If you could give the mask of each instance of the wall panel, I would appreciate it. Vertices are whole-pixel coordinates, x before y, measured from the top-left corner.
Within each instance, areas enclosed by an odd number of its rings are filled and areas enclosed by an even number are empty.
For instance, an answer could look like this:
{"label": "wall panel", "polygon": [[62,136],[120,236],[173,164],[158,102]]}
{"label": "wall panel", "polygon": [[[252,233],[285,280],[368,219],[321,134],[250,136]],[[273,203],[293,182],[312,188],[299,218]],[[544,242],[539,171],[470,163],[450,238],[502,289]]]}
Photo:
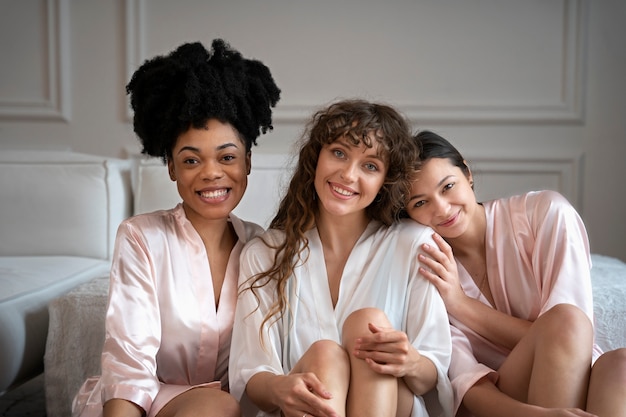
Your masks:
{"label": "wall panel", "polygon": [[26,119],[35,120],[44,119],[68,121],[71,114],[71,98],[69,93],[70,73],[69,0],[23,0],[3,3],[0,15],[0,47],[3,62],[0,71],[0,119]]}

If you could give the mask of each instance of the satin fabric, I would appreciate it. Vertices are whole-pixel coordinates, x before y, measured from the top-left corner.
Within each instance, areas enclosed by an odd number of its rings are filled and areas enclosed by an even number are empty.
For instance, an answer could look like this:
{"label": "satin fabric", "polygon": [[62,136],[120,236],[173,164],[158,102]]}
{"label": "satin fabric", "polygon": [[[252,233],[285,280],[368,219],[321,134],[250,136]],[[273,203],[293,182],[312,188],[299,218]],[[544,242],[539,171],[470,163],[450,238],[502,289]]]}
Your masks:
{"label": "satin fabric", "polygon": [[[451,416],[452,392],[447,373],[451,352],[451,342],[446,310],[436,288],[418,274],[417,254],[422,243],[432,243],[432,230],[411,221],[403,221],[388,228],[372,220],[357,242],[346,263],[341,280],[338,300],[334,309],[330,295],[322,245],[316,228],[306,233],[310,249],[301,257],[307,261],[301,263],[290,278],[287,289],[291,311],[273,325],[266,324],[262,332],[264,339],[262,343],[259,337],[259,330],[264,316],[275,299],[275,290],[272,284],[258,289],[260,309],[253,294],[248,290],[242,292],[237,304],[230,360],[231,393],[246,404],[249,400],[244,394],[247,382],[256,373],[266,370],[275,374],[287,374],[306,351],[315,341],[326,339],[341,343],[341,330],[344,322],[350,313],[362,307],[378,307],[386,313],[394,328],[405,331],[414,347],[435,364],[438,374],[437,392],[427,395],[428,409],[424,398],[415,396],[412,416]],[[269,269],[273,261],[275,251],[262,242],[267,241],[271,246],[283,241],[284,235],[281,231],[269,230],[260,238],[252,240],[242,251],[240,271],[240,284],[259,272]],[[279,416],[278,412],[268,414],[255,409],[246,416]]]}
{"label": "satin fabric", "polygon": [[[572,304],[582,308],[593,324],[593,303],[590,273],[591,263],[588,238],[584,224],[576,211],[563,196],[553,191],[541,191],[483,203],[486,215],[486,257],[488,280],[495,304],[492,308],[518,318],[533,321],[557,304]],[[455,410],[457,410],[466,392],[482,377],[488,376],[493,382],[497,382],[497,370],[511,351],[492,343],[451,317],[453,348],[452,360],[449,374],[454,388],[455,400]],[[461,263],[457,262],[461,285],[467,295],[490,305]],[[594,344],[593,359],[597,359],[602,352],[598,346]]]}
{"label": "satin fabric", "polygon": [[119,226],[110,277],[110,290],[106,321],[106,333],[102,355],[102,376],[87,379],[73,402],[73,415],[88,416],[101,416],[103,403],[112,398],[124,399],[135,403],[152,416],[174,397],[195,386],[207,385],[228,390],[228,359],[236,299],[240,252],[244,244],[252,237],[262,232],[262,228],[256,224],[244,222],[232,214],[229,219],[238,237],[238,241],[231,252],[217,308],[215,302],[210,266],[203,241],[185,215],[183,207],[180,203],[174,209],[139,215],[126,220]]}

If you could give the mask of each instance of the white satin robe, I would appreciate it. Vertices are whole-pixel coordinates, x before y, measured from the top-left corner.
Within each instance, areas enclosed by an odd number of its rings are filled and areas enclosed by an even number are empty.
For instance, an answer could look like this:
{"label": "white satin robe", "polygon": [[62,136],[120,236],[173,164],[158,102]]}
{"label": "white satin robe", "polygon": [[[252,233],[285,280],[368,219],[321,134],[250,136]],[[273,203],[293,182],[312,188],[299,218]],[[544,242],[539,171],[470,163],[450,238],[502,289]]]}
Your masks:
{"label": "white satin robe", "polygon": [[[292,313],[287,312],[283,319],[270,326],[266,324],[263,330],[265,346],[259,341],[259,330],[264,317],[275,298],[274,285],[267,285],[259,290],[260,308],[256,309],[258,303],[249,290],[242,292],[237,304],[229,368],[231,393],[245,404],[250,400],[244,395],[247,382],[256,372],[267,371],[277,374],[288,374],[294,365],[315,341],[326,339],[341,343],[341,330],[344,322],[350,313],[364,307],[376,307],[384,311],[395,329],[405,331],[414,347],[433,362],[438,372],[437,392],[427,394],[429,415],[423,397],[415,397],[412,416],[451,416],[452,404],[452,390],[447,374],[451,352],[451,340],[446,310],[436,288],[419,274],[417,256],[421,244],[425,242],[432,244],[432,230],[411,221],[403,221],[388,228],[372,220],[357,242],[345,265],[341,281],[338,300],[334,309],[331,301],[322,246],[317,229],[310,230],[306,235],[309,241],[309,252],[302,255],[307,261],[296,269],[288,284],[288,298]],[[258,238],[247,244],[242,253],[240,271],[240,283],[271,266],[275,251],[269,248]],[[283,241],[283,232],[270,230],[261,237],[272,244]],[[248,416],[280,415],[277,413],[267,414],[255,409]]]}
{"label": "white satin robe", "polygon": [[236,299],[240,252],[246,241],[262,232],[262,228],[254,223],[244,222],[232,214],[229,219],[239,239],[230,255],[217,310],[215,302],[211,273],[205,247],[201,238],[185,215],[183,207],[180,203],[174,209],[139,215],[126,220],[119,227],[116,240],[110,279],[109,303],[106,318],[106,334],[102,355],[102,376],[90,378],[85,382],[74,401],[72,415],[89,416],[101,416],[103,403],[112,398],[126,399],[146,410],[148,416],[153,416],[171,399],[194,386],[207,385],[228,390],[228,359]]}
{"label": "white satin robe", "polygon": [[[497,310],[518,318],[533,321],[557,304],[572,304],[582,308],[593,324],[593,303],[590,273],[591,263],[587,233],[583,223],[577,212],[563,196],[553,191],[541,191],[483,203],[486,215],[486,256],[488,280]],[[451,317],[453,348],[452,360],[449,373],[454,389],[456,411],[465,394],[478,380],[487,375],[493,382],[497,380],[497,370],[511,351],[492,343]],[[466,294],[490,306],[462,264],[457,263],[461,285]],[[594,348],[594,360],[602,353],[596,344]]]}

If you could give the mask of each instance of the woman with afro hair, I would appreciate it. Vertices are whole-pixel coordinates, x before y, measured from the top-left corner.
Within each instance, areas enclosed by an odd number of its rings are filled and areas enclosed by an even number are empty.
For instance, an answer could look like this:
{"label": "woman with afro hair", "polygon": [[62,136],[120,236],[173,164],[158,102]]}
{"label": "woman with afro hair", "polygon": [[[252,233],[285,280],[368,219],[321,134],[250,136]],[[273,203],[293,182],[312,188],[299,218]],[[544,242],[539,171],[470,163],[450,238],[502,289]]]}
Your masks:
{"label": "woman with afro hair", "polygon": [[260,134],[272,129],[271,114],[280,94],[268,68],[259,61],[246,59],[222,40],[215,39],[210,52],[200,43],[183,44],[169,54],[148,60],[135,72],[126,88],[134,111],[134,129],[143,147],[142,153],[163,159],[182,199],[175,208],[131,217],[119,226],[112,263],[105,340],[101,359],[102,376],[87,379],[73,402],[73,415],[78,416],[240,416],[239,403],[228,392],[228,359],[236,298],[240,251],[244,244],[263,230],[260,226],[241,220],[232,214],[245,192],[251,161],[251,148]]}

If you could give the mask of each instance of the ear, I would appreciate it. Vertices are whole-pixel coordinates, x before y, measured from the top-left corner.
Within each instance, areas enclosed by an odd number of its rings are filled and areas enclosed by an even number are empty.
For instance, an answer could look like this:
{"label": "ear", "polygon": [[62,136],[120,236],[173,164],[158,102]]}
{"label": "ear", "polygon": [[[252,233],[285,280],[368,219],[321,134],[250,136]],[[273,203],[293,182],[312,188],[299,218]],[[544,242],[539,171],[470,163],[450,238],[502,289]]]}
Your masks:
{"label": "ear", "polygon": [[251,172],[251,151],[248,151],[246,155],[246,168],[247,174],[248,176]]}
{"label": "ear", "polygon": [[168,170],[169,176],[172,181],[176,181],[176,178],[174,164],[171,159],[168,159],[167,166],[168,164]]}
{"label": "ear", "polygon": [[463,162],[467,170],[467,175],[466,175],[472,189],[474,188],[474,181],[472,172],[466,160],[463,160]]}

